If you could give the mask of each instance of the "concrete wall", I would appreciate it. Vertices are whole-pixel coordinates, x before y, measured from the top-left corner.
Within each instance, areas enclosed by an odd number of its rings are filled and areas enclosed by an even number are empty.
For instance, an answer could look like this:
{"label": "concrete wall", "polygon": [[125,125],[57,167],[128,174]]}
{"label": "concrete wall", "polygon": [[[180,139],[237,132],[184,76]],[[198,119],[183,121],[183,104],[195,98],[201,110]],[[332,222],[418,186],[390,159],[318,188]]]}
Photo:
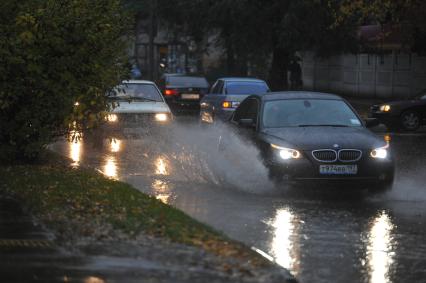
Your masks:
{"label": "concrete wall", "polygon": [[399,54],[395,53],[382,55],[369,54],[347,55],[334,56],[326,59],[319,58],[315,58],[312,53],[304,53],[302,56],[302,64],[304,88],[309,90],[326,91],[354,96],[370,98],[405,98],[416,94],[421,90],[426,89],[426,57],[421,57],[414,54]]}

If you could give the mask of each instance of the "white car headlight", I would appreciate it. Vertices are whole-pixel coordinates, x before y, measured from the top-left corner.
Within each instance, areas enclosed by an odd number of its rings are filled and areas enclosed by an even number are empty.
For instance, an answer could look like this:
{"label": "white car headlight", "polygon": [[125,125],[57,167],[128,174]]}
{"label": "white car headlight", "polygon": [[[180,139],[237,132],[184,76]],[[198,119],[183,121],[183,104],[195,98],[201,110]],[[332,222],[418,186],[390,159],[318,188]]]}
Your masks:
{"label": "white car headlight", "polygon": [[168,118],[168,114],[164,113],[159,113],[155,114],[155,120],[159,122],[164,122],[168,121],[169,117]]}
{"label": "white car headlight", "polygon": [[118,121],[118,116],[115,114],[109,114],[106,116],[106,120],[111,123],[114,123]]}
{"label": "white car headlight", "polygon": [[377,148],[372,150],[370,154],[371,157],[377,159],[385,159],[389,156],[388,155],[389,144],[383,147]]}
{"label": "white car headlight", "polygon": [[282,147],[272,144],[271,143],[271,147],[275,149],[279,150],[279,155],[282,159],[286,160],[293,159],[297,159],[301,158],[301,154],[298,150],[287,148]]}
{"label": "white car headlight", "polygon": [[380,109],[381,112],[389,112],[391,110],[391,106],[386,104],[385,105],[381,105],[379,109]]}

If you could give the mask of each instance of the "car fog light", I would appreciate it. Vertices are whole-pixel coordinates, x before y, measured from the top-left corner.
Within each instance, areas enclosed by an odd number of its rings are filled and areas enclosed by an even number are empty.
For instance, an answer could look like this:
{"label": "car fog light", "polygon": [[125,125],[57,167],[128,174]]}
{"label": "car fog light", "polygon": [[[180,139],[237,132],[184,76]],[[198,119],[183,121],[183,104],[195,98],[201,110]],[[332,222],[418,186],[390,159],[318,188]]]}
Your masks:
{"label": "car fog light", "polygon": [[388,151],[389,145],[386,145],[386,146],[372,150],[370,156],[376,159],[386,159],[388,155]]}
{"label": "car fog light", "polygon": [[164,113],[159,113],[155,115],[155,120],[160,122],[164,122],[168,121],[168,115]]}
{"label": "car fog light", "polygon": [[118,121],[118,116],[115,114],[109,114],[108,116],[107,114],[106,120],[111,123],[114,123]]}

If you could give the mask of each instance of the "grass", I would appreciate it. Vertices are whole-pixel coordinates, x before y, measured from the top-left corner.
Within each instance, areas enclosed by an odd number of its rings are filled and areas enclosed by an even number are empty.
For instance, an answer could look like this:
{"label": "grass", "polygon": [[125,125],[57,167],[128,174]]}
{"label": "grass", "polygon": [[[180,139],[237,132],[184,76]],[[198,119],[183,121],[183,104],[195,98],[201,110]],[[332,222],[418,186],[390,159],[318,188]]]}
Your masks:
{"label": "grass", "polygon": [[[165,204],[160,201],[137,190],[128,184],[106,178],[94,170],[83,168],[73,168],[68,165],[68,161],[51,154],[48,158],[37,164],[6,165],[0,166],[0,193],[6,193],[12,195],[22,201],[24,205],[30,209],[32,213],[54,231],[67,230],[70,220],[76,220],[86,223],[102,223],[111,224],[113,228],[121,231],[131,236],[142,232],[146,234],[167,239],[173,242],[196,246],[221,256],[229,256],[250,261],[254,264],[266,264],[265,260],[240,243],[231,240],[207,226],[191,218],[179,210]],[[84,233],[76,229],[75,233]]]}

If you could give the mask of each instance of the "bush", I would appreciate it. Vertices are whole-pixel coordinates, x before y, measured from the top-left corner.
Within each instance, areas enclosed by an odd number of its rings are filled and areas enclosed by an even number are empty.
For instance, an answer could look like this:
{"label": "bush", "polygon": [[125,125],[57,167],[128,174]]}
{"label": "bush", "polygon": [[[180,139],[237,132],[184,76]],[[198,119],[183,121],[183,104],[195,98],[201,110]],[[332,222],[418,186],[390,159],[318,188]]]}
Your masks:
{"label": "bush", "polygon": [[125,38],[129,26],[128,19],[119,0],[19,0],[3,0],[0,12],[0,84],[0,148],[0,154],[8,154],[10,158],[20,158],[31,159],[36,158],[41,149],[58,137],[66,134],[71,124],[81,127],[91,127],[103,118],[108,107],[104,94],[119,82],[128,77],[129,69],[127,65]]}

